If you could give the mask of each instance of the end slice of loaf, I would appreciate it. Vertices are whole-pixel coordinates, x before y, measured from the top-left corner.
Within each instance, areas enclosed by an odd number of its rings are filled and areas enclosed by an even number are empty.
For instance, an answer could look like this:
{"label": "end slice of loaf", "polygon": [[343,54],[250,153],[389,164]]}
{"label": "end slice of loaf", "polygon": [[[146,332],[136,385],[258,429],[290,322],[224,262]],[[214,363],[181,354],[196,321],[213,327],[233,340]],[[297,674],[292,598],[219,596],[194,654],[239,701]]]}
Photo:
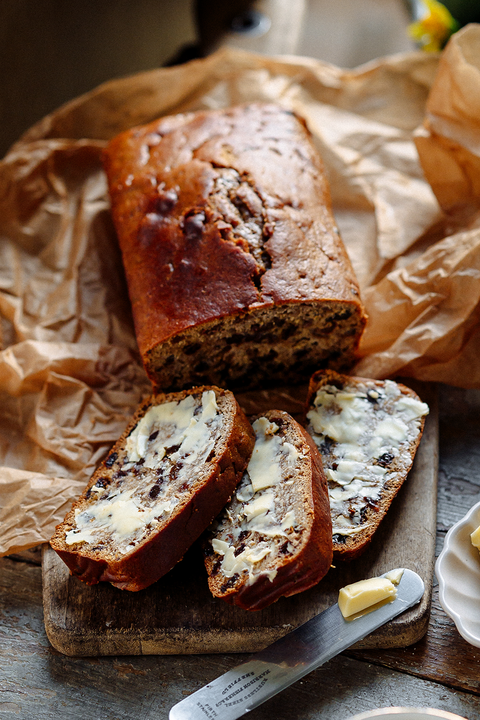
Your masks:
{"label": "end slice of loaf", "polygon": [[213,595],[248,610],[259,610],[269,605],[282,596],[289,596],[307,589],[319,582],[329,569],[332,558],[331,524],[326,482],[320,457],[311,439],[299,424],[286,412],[272,410],[254,420],[256,441],[251,460],[234,496],[209,531],[205,547],[205,561],[210,589]]}
{"label": "end slice of loaf", "polygon": [[75,575],[88,584],[106,581],[122,589],[137,591],[155,582],[174,566],[225,505],[240,480],[254,446],[254,434],[250,424],[231,392],[212,387],[200,387],[179,393],[154,395],[142,404],[125,432],[93,475],[83,494],[73,505],[62,524],[57,527],[50,544]]}
{"label": "end slice of loaf", "polygon": [[425,417],[430,410],[412,389],[391,380],[380,381],[344,375],[331,371],[319,371],[311,378],[307,398],[306,426],[320,451],[327,476],[332,518],[334,557],[349,560],[361,554],[368,545],[410,470],[423,432]]}

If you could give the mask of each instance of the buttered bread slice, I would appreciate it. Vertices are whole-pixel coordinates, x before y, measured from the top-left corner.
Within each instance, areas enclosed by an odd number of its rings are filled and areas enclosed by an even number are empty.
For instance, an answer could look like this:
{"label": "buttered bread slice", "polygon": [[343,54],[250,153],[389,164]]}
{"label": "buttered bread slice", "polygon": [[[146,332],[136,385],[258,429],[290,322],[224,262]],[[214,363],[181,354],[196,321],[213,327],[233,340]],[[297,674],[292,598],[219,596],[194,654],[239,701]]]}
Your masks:
{"label": "buttered bread slice", "polygon": [[256,439],[251,459],[234,496],[209,531],[205,547],[205,561],[210,589],[213,595],[248,610],[260,610],[283,596],[293,595],[317,584],[330,568],[332,556],[332,534],[326,482],[319,454],[312,441],[298,423],[285,412],[272,410],[253,421]]}
{"label": "buttered bread slice", "polygon": [[214,387],[199,387],[180,393],[154,395],[141,405],[126,431],[94,474],[83,494],[73,505],[62,524],[57,527],[50,544],[75,575],[88,584],[106,581],[121,589],[140,590],[158,580],[180,560],[185,552],[207,527],[229,499],[242,476],[254,446],[254,434],[250,424],[231,392]]}
{"label": "buttered bread slice", "polygon": [[327,477],[332,519],[334,556],[349,560],[365,550],[410,470],[423,432],[424,422],[429,409],[410,388],[390,380],[380,381],[342,375],[332,371],[319,371],[310,380],[307,402],[306,426],[320,451]]}

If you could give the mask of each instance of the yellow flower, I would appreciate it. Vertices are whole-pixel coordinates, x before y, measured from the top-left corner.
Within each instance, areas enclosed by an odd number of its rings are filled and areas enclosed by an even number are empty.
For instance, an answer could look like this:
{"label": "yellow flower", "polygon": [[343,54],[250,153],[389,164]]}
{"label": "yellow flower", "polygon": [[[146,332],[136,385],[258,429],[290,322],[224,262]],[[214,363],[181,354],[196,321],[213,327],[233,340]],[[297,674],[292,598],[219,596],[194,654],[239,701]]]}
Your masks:
{"label": "yellow flower", "polygon": [[451,34],[458,30],[459,26],[446,7],[437,0],[422,0],[422,4],[425,9],[424,15],[417,21],[409,25],[408,30],[409,35],[425,50],[433,52],[440,51],[444,46]]}

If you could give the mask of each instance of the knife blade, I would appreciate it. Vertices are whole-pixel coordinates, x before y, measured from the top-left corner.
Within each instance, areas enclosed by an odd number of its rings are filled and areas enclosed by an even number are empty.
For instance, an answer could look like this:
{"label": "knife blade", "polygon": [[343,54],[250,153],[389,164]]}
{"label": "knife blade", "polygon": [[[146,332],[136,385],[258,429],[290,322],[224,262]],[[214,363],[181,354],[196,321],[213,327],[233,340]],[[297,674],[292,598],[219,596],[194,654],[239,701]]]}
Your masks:
{"label": "knife blade", "polygon": [[235,667],[172,707],[169,714],[169,720],[235,720],[250,711],[363,638],[421,600],[424,592],[424,583],[417,573],[404,569],[394,600],[380,605],[374,609],[351,620],[344,618],[337,603],[256,654],[249,660]]}

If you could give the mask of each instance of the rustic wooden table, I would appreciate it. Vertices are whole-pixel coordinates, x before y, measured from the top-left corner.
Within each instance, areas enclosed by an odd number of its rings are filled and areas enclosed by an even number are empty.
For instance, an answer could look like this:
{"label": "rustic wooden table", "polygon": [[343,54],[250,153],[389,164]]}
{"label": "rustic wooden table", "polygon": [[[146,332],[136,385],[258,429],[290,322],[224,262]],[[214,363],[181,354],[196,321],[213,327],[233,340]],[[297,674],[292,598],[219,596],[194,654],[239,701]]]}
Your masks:
{"label": "rustic wooden table", "polygon": [[[40,551],[0,559],[0,714],[21,720],[34,716],[39,720],[64,717],[79,720],[150,719],[167,718],[170,707],[245,658],[241,655],[134,656],[86,658],[69,658],[52,649],[46,636],[43,623]],[[425,706],[448,710],[470,720],[480,718],[480,651],[465,642],[439,605],[437,593],[434,588],[430,623],[425,637],[414,645],[403,649],[349,652],[339,656],[251,713],[252,720],[275,718],[279,720],[345,720],[352,715],[373,708],[394,705]],[[437,554],[441,549],[445,533],[480,497],[480,392],[440,387],[440,455],[438,501]]]}

